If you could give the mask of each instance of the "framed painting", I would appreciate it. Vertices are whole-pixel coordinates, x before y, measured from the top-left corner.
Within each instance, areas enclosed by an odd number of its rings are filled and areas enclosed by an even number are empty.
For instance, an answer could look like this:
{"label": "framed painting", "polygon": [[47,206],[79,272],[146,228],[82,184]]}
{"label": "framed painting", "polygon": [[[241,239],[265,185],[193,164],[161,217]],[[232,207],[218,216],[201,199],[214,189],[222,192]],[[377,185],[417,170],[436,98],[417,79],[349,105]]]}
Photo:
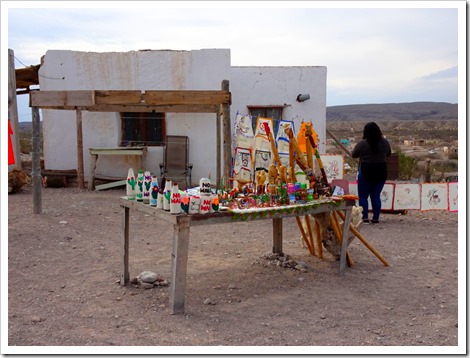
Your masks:
{"label": "framed painting", "polygon": [[421,210],[425,211],[428,210],[448,210],[448,187],[447,183],[422,183],[421,186]]}
{"label": "framed painting", "polygon": [[[334,179],[343,179],[344,167],[344,159],[342,155],[321,155],[321,160],[327,176],[328,182],[330,182]],[[314,161],[316,160],[314,157]]]}
{"label": "framed painting", "polygon": [[395,191],[393,205],[394,210],[404,210],[421,209],[421,185],[419,184],[395,183]]}
{"label": "framed painting", "polygon": [[452,182],[448,183],[448,205],[449,211],[453,212],[457,212],[458,210],[458,182]]}

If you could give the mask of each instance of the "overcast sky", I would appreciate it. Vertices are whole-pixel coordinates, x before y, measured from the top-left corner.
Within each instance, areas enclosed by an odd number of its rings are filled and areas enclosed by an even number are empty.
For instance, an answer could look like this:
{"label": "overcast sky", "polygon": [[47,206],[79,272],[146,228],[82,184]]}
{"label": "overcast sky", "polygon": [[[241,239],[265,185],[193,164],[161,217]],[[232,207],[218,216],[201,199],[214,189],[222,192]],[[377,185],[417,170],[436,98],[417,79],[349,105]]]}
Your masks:
{"label": "overcast sky", "polygon": [[[2,57],[6,46],[14,50],[17,68],[38,64],[41,56],[51,49],[86,51],[128,51],[144,49],[160,49],[187,50],[209,48],[228,48],[231,52],[232,66],[327,66],[327,106],[364,103],[382,103],[423,101],[458,102],[458,62],[463,71],[465,63],[459,57],[459,29],[465,31],[465,1],[435,2],[422,1],[418,2],[295,2],[194,2],[114,2],[14,2],[2,1],[2,37],[7,29],[7,39],[2,38]],[[461,48],[460,56],[465,56],[465,48]],[[26,114],[19,112],[20,120],[31,120],[21,118]]]}

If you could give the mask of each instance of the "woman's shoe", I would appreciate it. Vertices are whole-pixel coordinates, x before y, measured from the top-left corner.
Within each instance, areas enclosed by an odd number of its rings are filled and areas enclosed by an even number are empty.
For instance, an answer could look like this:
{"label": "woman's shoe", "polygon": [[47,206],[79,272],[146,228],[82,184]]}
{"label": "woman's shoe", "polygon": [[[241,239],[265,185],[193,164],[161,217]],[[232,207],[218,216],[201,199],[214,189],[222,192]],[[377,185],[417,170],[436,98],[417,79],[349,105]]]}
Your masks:
{"label": "woman's shoe", "polygon": [[364,219],[361,221],[365,224],[369,224],[370,223],[369,219]]}
{"label": "woman's shoe", "polygon": [[374,218],[371,222],[373,223],[371,224],[379,224],[379,220],[374,220]]}

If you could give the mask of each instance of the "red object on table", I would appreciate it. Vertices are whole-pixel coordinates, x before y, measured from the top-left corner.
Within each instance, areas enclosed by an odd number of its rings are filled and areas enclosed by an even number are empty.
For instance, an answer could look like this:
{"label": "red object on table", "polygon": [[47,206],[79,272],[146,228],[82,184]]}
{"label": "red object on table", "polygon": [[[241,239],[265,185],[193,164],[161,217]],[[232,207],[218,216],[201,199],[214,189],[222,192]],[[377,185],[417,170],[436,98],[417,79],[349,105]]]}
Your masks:
{"label": "red object on table", "polygon": [[13,133],[10,122],[10,120],[8,120],[8,129],[9,133],[8,142],[8,165],[10,165],[15,164],[15,160],[13,147],[12,143],[11,136]]}

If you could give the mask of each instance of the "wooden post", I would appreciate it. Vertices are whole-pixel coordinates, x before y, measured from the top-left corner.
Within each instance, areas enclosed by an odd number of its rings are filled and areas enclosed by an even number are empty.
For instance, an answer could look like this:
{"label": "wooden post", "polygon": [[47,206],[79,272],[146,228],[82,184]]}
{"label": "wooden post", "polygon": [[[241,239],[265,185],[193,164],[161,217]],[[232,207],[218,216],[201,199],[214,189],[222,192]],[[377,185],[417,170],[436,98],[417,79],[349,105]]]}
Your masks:
{"label": "wooden post", "polygon": [[121,249],[121,258],[122,256],[121,265],[121,274],[120,285],[126,285],[129,281],[129,208],[127,207],[121,206]]}
{"label": "wooden post", "polygon": [[219,105],[217,110],[216,117],[216,191],[218,188],[218,186],[220,182],[221,176],[221,150],[222,152],[221,143],[221,110],[223,109]]}
{"label": "wooden post", "polygon": [[[20,150],[19,130],[18,119],[17,96],[16,93],[16,75],[14,61],[14,51],[10,49],[8,51],[9,54],[8,61],[9,70],[8,68],[8,118],[10,122],[13,132],[12,140],[15,158],[15,163],[11,168],[21,169],[22,167],[21,163]],[[5,133],[3,137],[6,137]],[[10,165],[9,168],[10,171]]]}
{"label": "wooden post", "polygon": [[341,245],[340,262],[339,275],[344,275],[344,271],[346,266],[346,260],[348,244],[349,229],[350,225],[350,221],[352,210],[352,206],[348,206],[346,210],[345,217],[343,218],[344,222],[343,225],[342,240]]}
{"label": "wooden post", "polygon": [[429,159],[427,159],[425,165],[425,181],[426,183],[430,183],[431,181],[431,160]]}
{"label": "wooden post", "polygon": [[33,190],[33,210],[34,214],[42,214],[42,180],[40,162],[40,122],[39,109],[36,107],[32,107],[32,173],[31,171]]}
{"label": "wooden post", "polygon": [[[232,142],[231,131],[230,104],[224,104],[223,107],[223,156],[224,166],[223,175],[225,180],[229,179],[231,175],[232,159],[231,140]],[[229,80],[222,80],[222,90],[229,91]]]}
{"label": "wooden post", "polygon": [[[96,163],[98,158],[98,154],[91,154],[90,173],[90,178],[88,182],[88,190],[94,190],[95,188],[95,177]],[[142,166],[138,167],[141,168]]]}
{"label": "wooden post", "polygon": [[190,220],[188,216],[177,216],[177,222],[174,226],[173,248],[171,260],[172,260],[170,290],[170,308],[171,314],[184,313],[187,269],[188,253],[189,244]]}
{"label": "wooden post", "polygon": [[273,221],[273,253],[278,253],[276,254],[282,255],[283,254],[282,241],[282,218],[275,218],[271,221]]}
{"label": "wooden post", "polygon": [[82,112],[81,108],[77,107],[76,110],[76,121],[77,143],[77,169],[78,189],[84,189],[84,170],[83,165],[84,167],[83,152],[83,142],[82,119]]}

